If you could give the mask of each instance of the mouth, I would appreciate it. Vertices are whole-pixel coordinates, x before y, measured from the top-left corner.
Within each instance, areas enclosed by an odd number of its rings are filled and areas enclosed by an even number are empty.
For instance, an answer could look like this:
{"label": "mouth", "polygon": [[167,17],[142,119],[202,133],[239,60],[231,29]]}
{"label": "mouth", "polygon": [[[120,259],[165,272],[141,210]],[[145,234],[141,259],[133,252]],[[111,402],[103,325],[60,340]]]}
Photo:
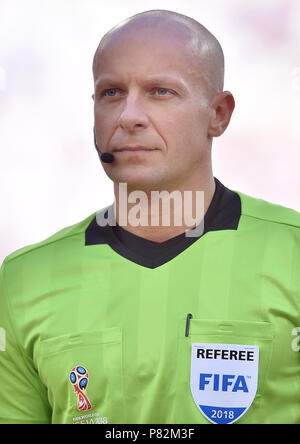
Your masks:
{"label": "mouth", "polygon": [[158,149],[144,146],[125,146],[114,150],[112,151],[114,152],[131,152],[129,153],[136,152],[150,152]]}

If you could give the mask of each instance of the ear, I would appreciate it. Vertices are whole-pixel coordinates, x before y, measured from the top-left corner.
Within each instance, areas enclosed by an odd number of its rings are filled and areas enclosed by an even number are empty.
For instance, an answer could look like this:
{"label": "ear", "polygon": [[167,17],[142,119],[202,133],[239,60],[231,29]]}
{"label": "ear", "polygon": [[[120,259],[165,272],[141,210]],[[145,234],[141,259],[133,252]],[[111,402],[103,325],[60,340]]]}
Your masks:
{"label": "ear", "polygon": [[208,135],[210,138],[217,137],[224,133],[230,121],[233,111],[235,107],[235,101],[233,95],[229,91],[225,91],[217,94],[214,98],[211,105],[212,111],[212,116],[209,123],[208,131]]}

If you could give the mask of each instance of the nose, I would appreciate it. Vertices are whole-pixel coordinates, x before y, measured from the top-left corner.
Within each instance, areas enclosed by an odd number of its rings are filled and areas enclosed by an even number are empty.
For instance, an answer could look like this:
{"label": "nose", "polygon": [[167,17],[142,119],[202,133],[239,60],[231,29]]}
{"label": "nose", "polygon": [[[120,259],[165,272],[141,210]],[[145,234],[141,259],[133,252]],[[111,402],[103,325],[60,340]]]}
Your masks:
{"label": "nose", "polygon": [[128,95],[125,102],[124,108],[121,113],[119,117],[119,125],[121,128],[130,132],[134,132],[136,130],[146,128],[148,125],[148,119],[140,99],[135,96]]}

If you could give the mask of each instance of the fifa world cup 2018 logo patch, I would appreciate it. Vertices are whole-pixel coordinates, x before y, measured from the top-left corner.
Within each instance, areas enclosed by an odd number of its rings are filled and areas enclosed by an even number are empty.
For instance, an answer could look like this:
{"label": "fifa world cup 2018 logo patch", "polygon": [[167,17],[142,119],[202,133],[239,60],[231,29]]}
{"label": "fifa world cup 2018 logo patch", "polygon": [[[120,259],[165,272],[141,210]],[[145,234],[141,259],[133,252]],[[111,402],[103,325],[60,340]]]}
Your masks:
{"label": "fifa world cup 2018 logo patch", "polygon": [[93,407],[90,402],[85,393],[87,388],[89,376],[86,368],[82,366],[75,366],[70,372],[69,379],[74,388],[75,393],[77,396],[77,405],[78,411],[85,411],[89,410]]}

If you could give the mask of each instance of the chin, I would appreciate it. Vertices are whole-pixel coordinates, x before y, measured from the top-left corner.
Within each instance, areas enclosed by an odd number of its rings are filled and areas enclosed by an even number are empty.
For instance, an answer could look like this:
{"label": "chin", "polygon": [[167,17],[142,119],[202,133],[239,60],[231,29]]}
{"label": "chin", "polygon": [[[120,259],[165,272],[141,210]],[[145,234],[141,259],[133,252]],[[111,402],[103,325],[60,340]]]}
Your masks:
{"label": "chin", "polygon": [[111,172],[113,171],[107,172],[107,173],[111,180],[116,184],[122,183],[126,183],[128,190],[133,189],[135,190],[148,191],[159,189],[158,183],[160,182],[158,177],[153,175],[153,172],[149,172],[148,175],[145,168],[138,168],[132,169],[125,171],[125,168],[122,168],[122,171],[117,172],[117,171]]}
{"label": "chin", "polygon": [[132,190],[143,191],[148,192],[146,191],[150,191],[155,188],[153,188],[153,183],[150,179],[149,182],[145,177],[141,178],[135,177],[137,178],[128,178],[124,180],[118,181],[118,183],[126,183],[128,191]]}

